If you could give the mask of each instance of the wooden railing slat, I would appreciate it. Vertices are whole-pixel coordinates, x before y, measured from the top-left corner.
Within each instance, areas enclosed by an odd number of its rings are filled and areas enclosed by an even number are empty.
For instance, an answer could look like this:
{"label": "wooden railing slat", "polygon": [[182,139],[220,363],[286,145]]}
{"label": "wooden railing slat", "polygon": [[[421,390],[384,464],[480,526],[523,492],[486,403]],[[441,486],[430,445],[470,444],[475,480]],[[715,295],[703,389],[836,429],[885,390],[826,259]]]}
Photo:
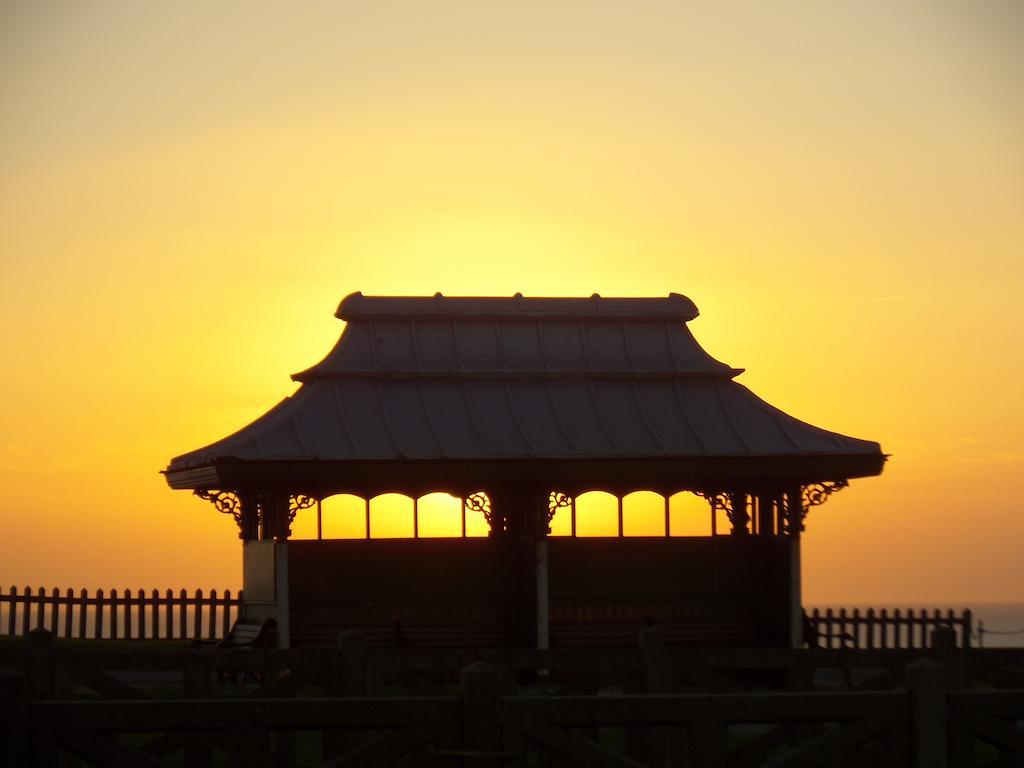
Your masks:
{"label": "wooden railing slat", "polygon": [[133,639],[133,625],[131,612],[132,604],[132,592],[130,588],[125,590],[124,605],[124,625],[125,639],[129,640]]}
{"label": "wooden railing slat", "polygon": [[36,613],[36,617],[35,628],[45,628],[45,617],[46,595],[46,591],[44,587],[40,587],[37,592],[35,597]]}
{"label": "wooden railing slat", "polygon": [[27,635],[30,629],[30,624],[31,602],[32,591],[31,587],[26,586],[23,592],[22,599],[22,634]]}
{"label": "wooden railing slat", "polygon": [[224,592],[224,610],[222,614],[222,619],[219,637],[222,638],[226,637],[229,631],[229,622],[231,611],[231,590],[229,589]]}
{"label": "wooden railing slat", "polygon": [[8,605],[7,634],[11,636],[15,635],[16,625],[17,589],[14,585],[9,588]]}
{"label": "wooden railing slat", "polygon": [[214,639],[216,634],[217,593],[217,589],[211,589],[209,604],[209,612],[207,630],[207,639]]}
{"label": "wooden railing slat", "polygon": [[64,639],[70,639],[72,635],[74,623],[74,609],[75,605],[73,589],[67,588],[65,592],[65,620],[63,634]]}
{"label": "wooden railing slat", "polygon": [[202,628],[201,605],[203,594],[202,589],[198,588],[195,591],[195,597],[193,617],[193,630],[192,637],[195,639],[202,639]]}
{"label": "wooden railing slat", "polygon": [[96,603],[95,618],[93,632],[93,639],[103,639],[103,628],[104,618],[103,614],[104,602],[104,590],[98,589],[96,593]]}
{"label": "wooden railing slat", "polygon": [[87,608],[88,592],[84,588],[80,590],[80,599],[76,632],[77,639],[84,639],[86,635],[87,621]]}

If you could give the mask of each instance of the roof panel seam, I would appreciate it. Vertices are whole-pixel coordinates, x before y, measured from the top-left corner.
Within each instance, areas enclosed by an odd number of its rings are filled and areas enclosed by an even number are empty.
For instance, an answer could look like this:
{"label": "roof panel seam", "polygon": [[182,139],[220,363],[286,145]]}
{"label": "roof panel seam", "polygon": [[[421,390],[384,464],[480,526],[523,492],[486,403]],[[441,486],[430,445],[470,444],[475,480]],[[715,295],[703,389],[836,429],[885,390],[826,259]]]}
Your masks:
{"label": "roof panel seam", "polygon": [[486,439],[478,421],[475,412],[472,402],[464,381],[460,383],[462,396],[471,424],[478,439],[488,455],[495,455],[495,451],[491,443]]}
{"label": "roof panel seam", "polygon": [[708,448],[706,441],[702,438],[691,419],[687,408],[679,388],[678,382],[673,382],[671,387],[681,414],[683,420],[693,437],[701,448],[706,452]]}
{"label": "roof panel seam", "polygon": [[597,402],[594,385],[592,381],[588,381],[588,389],[589,397],[599,424],[614,451],[619,455],[623,455],[623,450],[620,444],[616,441],[609,428],[604,417],[602,410]]}
{"label": "roof panel seam", "polygon": [[461,343],[459,331],[459,324],[453,319],[451,323],[452,325],[452,336],[455,359],[458,370],[464,370],[465,367],[461,352]]}
{"label": "roof panel seam", "polygon": [[733,433],[743,447],[745,451],[749,453],[751,451],[751,447],[747,440],[740,432],[736,424],[722,391],[721,382],[715,382],[715,391],[719,401],[722,411],[726,418],[726,421]]}
{"label": "roof panel seam", "polygon": [[590,354],[589,345],[586,331],[585,322],[581,320],[578,325],[584,359],[586,360],[588,370],[593,370],[593,361]]}
{"label": "roof panel seam", "polygon": [[500,322],[496,319],[493,323],[493,327],[495,338],[496,349],[501,371],[508,370],[508,364],[504,352],[504,346]]}
{"label": "roof panel seam", "polygon": [[444,445],[440,438],[433,418],[432,413],[421,382],[417,381],[416,385],[419,397],[424,410],[424,415],[432,438],[438,447],[438,454],[443,458],[447,457]]}
{"label": "roof panel seam", "polygon": [[312,455],[307,446],[303,438],[300,430],[297,424],[297,420],[294,414],[289,420],[290,425],[299,445],[301,450],[304,455],[310,456]]}
{"label": "roof panel seam", "polygon": [[378,405],[381,411],[381,415],[385,430],[389,438],[392,442],[398,455],[401,456],[407,456],[400,443],[392,426],[389,414],[379,381],[374,381],[374,388]]}
{"label": "roof panel seam", "polygon": [[646,413],[635,382],[630,382],[630,390],[634,401],[641,418],[642,423],[652,439],[659,449],[662,454],[666,454],[666,446],[655,431]]}
{"label": "roof panel seam", "polygon": [[545,382],[545,390],[555,416],[556,422],[571,451],[575,451],[578,444],[571,436],[562,418],[560,410],[555,401],[554,396],[550,382]]}
{"label": "roof panel seam", "polygon": [[541,322],[537,320],[535,326],[538,344],[538,348],[545,371],[551,371],[551,366],[548,356],[543,336],[543,330]]}
{"label": "roof panel seam", "polygon": [[340,386],[335,383],[332,387],[335,405],[343,433],[350,444],[352,448],[354,457],[359,459],[363,455],[354,437],[344,414],[344,409],[341,401]]}
{"label": "roof panel seam", "polygon": [[637,366],[632,354],[628,331],[628,322],[623,321],[621,326],[626,360],[630,370],[635,371],[637,370]]}
{"label": "roof panel seam", "polygon": [[415,319],[409,319],[409,328],[413,365],[414,370],[419,374],[423,369],[420,362],[417,335],[417,328]]}
{"label": "roof panel seam", "polygon": [[537,454],[536,448],[530,440],[521,422],[508,382],[503,382],[503,388],[510,410],[514,424],[521,439],[526,446],[528,451],[528,455],[533,456]]}
{"label": "roof panel seam", "polygon": [[794,437],[791,431],[778,411],[773,410],[771,414],[786,438],[793,447],[799,451],[801,449],[801,445],[798,440]]}
{"label": "roof panel seam", "polygon": [[368,320],[368,331],[370,351],[371,361],[374,370],[380,370],[380,365],[376,348],[376,343],[375,326],[373,320]]}

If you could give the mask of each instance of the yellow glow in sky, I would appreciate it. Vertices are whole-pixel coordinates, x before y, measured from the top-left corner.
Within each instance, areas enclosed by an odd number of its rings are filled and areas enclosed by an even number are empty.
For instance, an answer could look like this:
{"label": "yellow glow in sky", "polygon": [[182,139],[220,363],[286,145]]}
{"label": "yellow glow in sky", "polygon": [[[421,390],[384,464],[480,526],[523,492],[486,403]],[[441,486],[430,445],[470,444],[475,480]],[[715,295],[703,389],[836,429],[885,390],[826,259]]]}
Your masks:
{"label": "yellow glow in sky", "polygon": [[792,415],[847,434],[877,440],[893,455],[882,477],[856,482],[812,514],[803,548],[807,602],[1022,600],[1020,476],[1024,474],[1020,290],[1024,284],[1024,7],[1016,2],[784,2],[765,4],[627,2],[199,4],[5,3],[0,14],[0,468],[6,514],[0,557],[0,586],[238,588],[241,558],[233,523],[187,493],[169,491],[158,473],[169,459],[247,424],[295,388],[287,377],[321,358],[342,329],[332,310],[348,292],[407,294],[690,295],[702,312],[690,328],[712,355],[747,371],[738,380]]}

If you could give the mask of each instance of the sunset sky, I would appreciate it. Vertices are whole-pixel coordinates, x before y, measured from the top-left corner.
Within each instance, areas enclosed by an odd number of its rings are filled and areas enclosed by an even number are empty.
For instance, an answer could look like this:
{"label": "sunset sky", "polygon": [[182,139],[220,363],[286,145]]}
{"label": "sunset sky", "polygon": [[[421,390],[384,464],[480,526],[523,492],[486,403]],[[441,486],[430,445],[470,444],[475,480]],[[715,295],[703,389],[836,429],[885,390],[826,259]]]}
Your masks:
{"label": "sunset sky", "polygon": [[287,377],[321,359],[343,328],[332,312],[345,294],[562,295],[690,296],[702,313],[689,327],[711,355],[747,371],[738,380],[795,417],[880,444],[892,456],[882,477],[857,481],[811,515],[804,543],[804,586],[807,602],[970,602],[1024,599],[1024,407],[1021,403],[1024,353],[1024,5],[1016,0],[821,3],[527,2],[82,3],[11,1],[0,5],[0,505],[0,586],[238,588],[241,557],[234,523],[188,493],[170,491],[159,472],[173,456],[204,445],[251,421],[297,387]]}

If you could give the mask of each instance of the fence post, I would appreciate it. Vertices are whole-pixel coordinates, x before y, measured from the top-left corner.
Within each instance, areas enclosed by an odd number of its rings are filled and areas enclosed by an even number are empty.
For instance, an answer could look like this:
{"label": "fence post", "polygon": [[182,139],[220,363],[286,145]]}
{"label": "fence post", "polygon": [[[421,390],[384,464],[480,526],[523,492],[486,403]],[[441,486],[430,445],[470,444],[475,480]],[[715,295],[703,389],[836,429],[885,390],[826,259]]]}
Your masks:
{"label": "fence post", "polygon": [[[183,685],[185,699],[209,699],[211,694],[210,673],[207,656],[197,650],[191,650],[186,654]],[[183,758],[186,765],[204,768],[212,765],[212,747],[210,737],[207,733],[189,733],[185,741]]]}
{"label": "fence post", "polygon": [[[670,669],[663,635],[654,627],[646,627],[639,634],[639,642],[643,666],[644,686],[644,694],[662,694],[669,693],[672,687],[670,679]],[[643,742],[647,758],[655,767],[679,765],[683,758],[683,746],[679,728],[649,727],[643,730]]]}
{"label": "fence post", "polygon": [[3,750],[0,754],[0,764],[12,766],[28,764],[28,745],[26,740],[29,724],[25,675],[19,670],[5,666],[0,668],[0,738]]}
{"label": "fence post", "polygon": [[[361,632],[354,630],[346,630],[337,635],[337,646],[339,653],[339,677],[340,695],[344,697],[363,697],[368,695],[368,678],[366,644],[365,637]],[[340,735],[341,751],[350,750],[366,741],[370,733],[363,731],[345,730]]]}
{"label": "fence post", "polygon": [[965,688],[965,681],[963,658],[957,647],[957,639],[955,629],[949,625],[932,629],[930,640],[930,645],[934,660],[943,665],[945,670],[947,687],[953,689]]}
{"label": "fence post", "polygon": [[668,689],[668,665],[663,637],[656,627],[646,627],[639,634],[639,644],[644,666],[644,681],[645,693],[654,694],[666,693]]}
{"label": "fence post", "polygon": [[923,658],[907,666],[907,683],[911,698],[912,714],[912,736],[913,768],[948,768],[948,742],[947,721],[946,672],[944,666],[929,659]]}
{"label": "fence post", "polygon": [[53,677],[53,634],[44,628],[37,628],[30,631],[28,638],[29,645],[30,695],[31,700],[47,700],[52,697]]}
{"label": "fence post", "polygon": [[[30,631],[28,636],[29,650],[29,702],[44,701],[52,699],[53,687],[53,634],[42,628],[37,628]],[[32,744],[31,751],[34,765],[44,766],[57,765],[58,752],[53,740],[54,726],[48,719],[33,716],[29,718],[32,736]]]}
{"label": "fence post", "polygon": [[499,752],[501,748],[501,678],[498,669],[484,662],[478,662],[461,669],[460,682],[464,696],[463,715],[463,747],[470,755],[466,763],[471,768],[496,768],[499,764]]}
{"label": "fence post", "polygon": [[[288,698],[294,695],[294,680],[291,674],[283,677],[282,673],[288,666],[287,650],[275,649],[267,649],[263,651],[265,660],[261,685],[261,695],[266,698]],[[287,729],[278,729],[272,732],[274,747],[275,765],[284,768],[291,768],[295,763],[295,746],[294,731]],[[265,730],[262,743],[268,749],[271,732]],[[211,628],[216,626],[216,616],[211,612],[209,617]],[[211,592],[211,600],[215,599],[215,592]]]}
{"label": "fence post", "polygon": [[367,695],[367,661],[365,637],[362,633],[355,630],[346,630],[338,634],[337,644],[340,655],[341,670],[340,679],[341,695],[345,697],[361,697]]}

